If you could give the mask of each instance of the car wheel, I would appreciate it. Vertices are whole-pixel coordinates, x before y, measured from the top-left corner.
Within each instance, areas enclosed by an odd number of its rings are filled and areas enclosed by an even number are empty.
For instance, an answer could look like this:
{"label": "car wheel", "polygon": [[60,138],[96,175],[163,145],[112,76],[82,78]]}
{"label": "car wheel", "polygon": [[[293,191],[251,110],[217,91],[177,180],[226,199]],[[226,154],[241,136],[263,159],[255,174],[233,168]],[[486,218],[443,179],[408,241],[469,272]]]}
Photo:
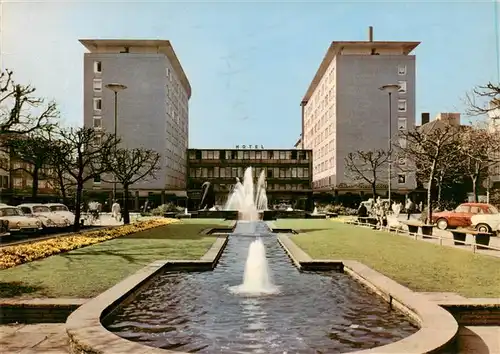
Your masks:
{"label": "car wheel", "polygon": [[442,218],[437,220],[436,224],[438,228],[438,229],[445,230],[448,228],[448,223],[446,219]]}
{"label": "car wheel", "polygon": [[491,228],[486,224],[478,224],[476,227],[476,229],[478,232],[489,233],[491,232]]}

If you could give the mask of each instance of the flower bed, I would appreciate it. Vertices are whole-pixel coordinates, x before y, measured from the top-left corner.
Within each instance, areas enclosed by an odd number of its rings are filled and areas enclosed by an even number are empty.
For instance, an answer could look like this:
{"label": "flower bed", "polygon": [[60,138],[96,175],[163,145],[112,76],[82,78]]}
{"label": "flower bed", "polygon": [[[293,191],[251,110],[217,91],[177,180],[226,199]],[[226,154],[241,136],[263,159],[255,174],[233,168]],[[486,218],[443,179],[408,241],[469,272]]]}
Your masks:
{"label": "flower bed", "polygon": [[25,263],[50,256],[80,248],[134,233],[177,222],[179,221],[175,219],[158,218],[118,227],[76,233],[73,235],[50,239],[32,243],[13,246],[8,246],[0,249],[0,269],[10,268]]}

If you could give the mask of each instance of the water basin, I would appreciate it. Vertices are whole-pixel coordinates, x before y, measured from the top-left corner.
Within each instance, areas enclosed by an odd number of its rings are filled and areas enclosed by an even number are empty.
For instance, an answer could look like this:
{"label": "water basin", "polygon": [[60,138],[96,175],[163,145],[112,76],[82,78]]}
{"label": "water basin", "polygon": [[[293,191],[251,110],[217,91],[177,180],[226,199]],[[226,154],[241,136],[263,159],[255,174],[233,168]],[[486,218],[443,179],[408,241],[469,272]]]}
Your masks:
{"label": "water basin", "polygon": [[[185,352],[208,353],[341,353],[384,345],[408,336],[418,330],[401,313],[391,310],[386,302],[370,292],[346,274],[333,272],[299,272],[291,263],[274,236],[262,238],[273,283],[280,288],[276,295],[254,297],[235,294],[230,289],[242,283],[249,245],[255,238],[236,235],[231,236],[217,268],[212,272],[170,272],[159,275],[130,302],[115,311],[103,321],[107,329],[124,338],[150,346]],[[266,228],[258,225],[252,230],[264,234]],[[248,225],[241,228],[242,235],[247,235]]]}

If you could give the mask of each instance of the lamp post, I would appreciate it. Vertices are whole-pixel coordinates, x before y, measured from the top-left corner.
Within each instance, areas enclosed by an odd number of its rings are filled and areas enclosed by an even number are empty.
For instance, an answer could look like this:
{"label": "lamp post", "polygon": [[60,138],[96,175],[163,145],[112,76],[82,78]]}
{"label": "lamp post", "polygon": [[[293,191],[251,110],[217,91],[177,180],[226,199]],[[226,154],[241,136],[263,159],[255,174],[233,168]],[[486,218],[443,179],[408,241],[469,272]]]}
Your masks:
{"label": "lamp post", "polygon": [[390,84],[380,87],[379,89],[384,92],[388,93],[389,102],[388,131],[388,195],[389,207],[391,207],[391,203],[392,171],[392,94],[397,92],[399,90],[400,86],[396,84]]}
{"label": "lamp post", "polygon": [[[117,135],[117,96],[118,92],[125,90],[127,86],[117,83],[109,83],[104,86],[114,92],[114,132],[115,144],[114,149],[116,155],[116,151],[117,145],[116,147]],[[116,191],[117,187],[116,178],[114,178],[113,181],[113,201],[116,200]]]}

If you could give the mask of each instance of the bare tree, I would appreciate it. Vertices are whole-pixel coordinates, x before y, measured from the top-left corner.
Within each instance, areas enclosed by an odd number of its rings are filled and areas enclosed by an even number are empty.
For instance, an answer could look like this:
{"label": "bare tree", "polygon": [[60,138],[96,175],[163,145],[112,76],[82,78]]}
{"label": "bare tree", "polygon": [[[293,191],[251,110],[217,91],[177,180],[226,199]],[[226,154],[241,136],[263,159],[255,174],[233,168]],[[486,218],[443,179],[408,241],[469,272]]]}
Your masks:
{"label": "bare tree", "polygon": [[52,152],[49,163],[50,167],[50,172],[48,175],[48,179],[53,187],[60,195],[62,199],[64,204],[68,204],[68,195],[71,189],[71,188],[75,187],[75,182],[71,175],[67,171],[65,167],[65,152],[66,148],[62,141],[58,141],[53,144],[52,148]]}
{"label": "bare tree", "polygon": [[7,69],[0,73],[0,135],[24,134],[33,132],[41,128],[49,128],[54,126],[54,119],[59,118],[59,112],[56,105],[53,101],[46,103],[45,99],[35,96],[36,89],[30,85],[22,85],[15,82],[13,78],[13,72]]}
{"label": "bare tree", "polygon": [[114,135],[96,132],[93,128],[84,127],[82,128],[73,128],[62,130],[60,133],[61,139],[59,143],[60,162],[66,172],[74,181],[76,188],[76,195],[75,218],[74,230],[78,231],[80,227],[79,223],[81,212],[82,193],[85,182],[108,171],[107,160],[112,153],[116,145],[119,141]]}
{"label": "bare tree", "polygon": [[401,156],[405,157],[412,161],[419,171],[420,177],[427,181],[427,222],[432,222],[432,191],[435,184],[437,175],[440,171],[445,169],[450,158],[457,153],[458,138],[459,128],[444,122],[434,121],[433,124],[413,130],[400,132],[401,137],[399,147]]}
{"label": "bare tree", "polygon": [[372,190],[373,198],[376,198],[376,188],[379,178],[379,174],[381,167],[388,163],[389,155],[386,151],[380,149],[372,151],[372,150],[367,151],[359,150],[354,153],[349,153],[345,159],[345,167],[350,177],[356,181],[364,181],[369,184]]}
{"label": "bare tree", "polygon": [[497,155],[500,148],[500,138],[498,133],[490,131],[479,124],[468,127],[463,127],[460,136],[460,150],[465,174],[469,177],[472,183],[472,190],[475,203],[478,199],[478,185],[482,178],[487,176],[491,168],[500,162],[500,157]]}
{"label": "bare tree", "polygon": [[[139,181],[157,177],[154,176],[159,169],[160,155],[156,152],[152,150],[138,148],[134,149],[127,149],[121,148],[118,149],[110,155],[106,162],[108,169],[111,173],[116,181],[123,185],[124,197],[124,209],[123,213],[124,217],[124,224],[130,224],[130,217],[128,203],[129,187]],[[105,181],[109,183],[114,181]]]}
{"label": "bare tree", "polygon": [[472,90],[473,91],[467,94],[465,99],[467,106],[467,113],[472,116],[476,116],[489,115],[500,119],[500,86],[493,84],[491,82],[483,86],[478,86]]}
{"label": "bare tree", "polygon": [[22,163],[20,167],[10,169],[13,171],[22,171],[32,177],[32,197],[35,198],[38,196],[39,183],[40,179],[45,179],[48,177],[46,171],[49,166],[53,152],[53,146],[51,141],[45,136],[39,132],[33,132],[22,135],[14,134],[6,135],[3,143],[3,147],[9,155],[12,160]]}
{"label": "bare tree", "polygon": [[[442,199],[443,189],[448,186],[458,183],[462,180],[463,172],[463,164],[460,158],[460,154],[455,153],[450,151],[451,152],[444,154],[449,157],[447,160],[443,161],[441,165],[436,168],[435,180],[437,191],[437,205],[441,210],[442,204]],[[424,171],[424,177],[425,175],[425,169]]]}

